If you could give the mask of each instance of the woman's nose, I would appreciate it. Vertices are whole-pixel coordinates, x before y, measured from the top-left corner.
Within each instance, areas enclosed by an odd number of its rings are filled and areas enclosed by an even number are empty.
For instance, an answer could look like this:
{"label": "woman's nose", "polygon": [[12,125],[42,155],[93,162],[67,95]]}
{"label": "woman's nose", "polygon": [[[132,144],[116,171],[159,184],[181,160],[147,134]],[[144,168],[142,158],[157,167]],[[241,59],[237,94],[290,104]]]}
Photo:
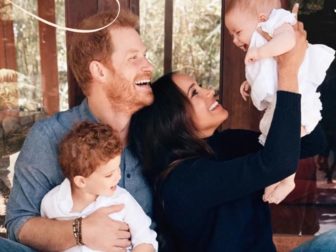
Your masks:
{"label": "woman's nose", "polygon": [[209,88],[209,96],[211,96],[211,97],[215,96],[215,90],[211,88],[210,90]]}

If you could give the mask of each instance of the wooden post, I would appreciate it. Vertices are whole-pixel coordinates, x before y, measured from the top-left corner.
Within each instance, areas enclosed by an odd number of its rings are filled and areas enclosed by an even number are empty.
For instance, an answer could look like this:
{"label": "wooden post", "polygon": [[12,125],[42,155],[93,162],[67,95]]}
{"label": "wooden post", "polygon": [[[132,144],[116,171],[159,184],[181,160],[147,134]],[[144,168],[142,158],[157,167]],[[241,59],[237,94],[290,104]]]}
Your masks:
{"label": "wooden post", "polygon": [[[108,11],[110,9],[116,9],[118,5],[117,4],[115,0],[98,0],[98,12]],[[120,7],[125,9],[129,9],[129,0],[119,0],[120,6]]]}
{"label": "wooden post", "polygon": [[[1,15],[0,18],[0,68],[5,68],[15,70],[17,69],[16,58],[16,52],[14,36],[13,27],[13,22],[10,18],[11,15]],[[4,8],[8,8],[8,12],[11,12],[9,5],[8,7],[2,7]]]}
{"label": "wooden post", "polygon": [[165,12],[164,31],[164,35],[165,33],[164,40],[164,73],[166,73],[171,72],[172,68],[172,55],[173,35],[173,1],[171,0],[165,0]]}
{"label": "wooden post", "polygon": [[[65,0],[66,24],[67,27],[75,27],[81,20],[98,12],[98,0],[86,0],[84,5],[82,0]],[[68,80],[69,106],[72,107],[79,104],[83,100],[84,96],[69,66],[68,67],[68,72],[67,70]],[[66,37],[67,49],[69,46],[69,41],[71,33],[67,32]]]}
{"label": "wooden post", "polygon": [[289,8],[289,1],[287,0],[281,0],[281,4],[282,8],[287,9]]}
{"label": "wooden post", "polygon": [[219,91],[219,95],[221,103],[223,104],[224,98],[224,68],[225,66],[224,61],[225,49],[224,51],[225,45],[225,41],[224,37],[225,31],[225,24],[224,20],[225,12],[225,0],[222,0],[221,17],[221,28],[220,47],[220,76]]}
{"label": "wooden post", "polygon": [[[3,13],[0,13],[0,72],[3,72],[0,75],[0,96],[7,92],[6,89],[9,88],[11,94],[10,97],[10,101],[7,100],[4,104],[2,100],[0,107],[0,125],[3,118],[3,110],[10,109],[18,109],[19,106],[18,101],[18,93],[17,76],[16,72],[17,68],[16,57],[16,52],[14,35],[13,28],[13,21],[11,18],[12,14],[11,5],[2,8]],[[3,74],[6,72],[10,72],[15,74]],[[1,0],[0,1],[0,7],[3,6]],[[10,104],[5,104],[8,102]]]}
{"label": "wooden post", "polygon": [[[131,10],[134,14],[139,15],[139,0],[119,0],[119,1],[121,8],[127,9]],[[112,8],[117,8],[117,5],[116,0],[98,0],[98,8],[99,12],[102,11],[107,11]]]}
{"label": "wooden post", "polygon": [[[40,46],[41,66],[41,79],[43,102],[43,107],[49,116],[54,113],[59,111],[59,93],[58,74],[57,55],[56,36],[56,32],[55,28],[45,24],[39,21],[39,42]],[[42,18],[47,20],[55,24],[55,4],[54,0],[38,0],[38,15]]]}

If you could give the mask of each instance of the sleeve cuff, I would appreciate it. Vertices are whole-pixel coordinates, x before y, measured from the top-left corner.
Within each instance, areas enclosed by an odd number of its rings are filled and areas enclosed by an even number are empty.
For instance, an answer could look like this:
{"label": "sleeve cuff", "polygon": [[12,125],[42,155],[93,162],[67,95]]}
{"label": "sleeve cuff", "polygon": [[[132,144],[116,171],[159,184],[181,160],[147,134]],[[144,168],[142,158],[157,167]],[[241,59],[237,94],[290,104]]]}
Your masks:
{"label": "sleeve cuff", "polygon": [[26,217],[22,217],[17,221],[11,225],[13,227],[7,227],[8,238],[14,241],[19,242],[20,242],[19,237],[19,233],[24,224],[30,219],[34,217],[35,216],[24,216]]}
{"label": "sleeve cuff", "polygon": [[277,103],[281,104],[281,108],[284,109],[294,110],[292,109],[299,106],[297,105],[300,104],[301,100],[301,94],[297,93],[290,92],[286,91],[277,91]]}

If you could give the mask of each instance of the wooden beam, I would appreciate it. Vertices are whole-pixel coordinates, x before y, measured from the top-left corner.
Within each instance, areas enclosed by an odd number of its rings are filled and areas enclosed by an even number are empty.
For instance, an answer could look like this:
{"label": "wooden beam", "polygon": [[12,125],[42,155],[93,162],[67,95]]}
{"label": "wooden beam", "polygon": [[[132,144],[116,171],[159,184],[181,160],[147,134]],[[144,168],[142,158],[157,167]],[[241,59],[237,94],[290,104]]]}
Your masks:
{"label": "wooden beam", "polygon": [[281,4],[282,8],[287,9],[289,8],[289,1],[287,0],[281,0]]}
{"label": "wooden beam", "polygon": [[5,68],[6,62],[6,48],[5,50],[6,45],[5,32],[4,33],[5,28],[4,25],[4,21],[0,18],[0,50],[0,56],[1,54],[0,61],[0,69],[3,68]]}
{"label": "wooden beam", "polygon": [[220,101],[223,105],[224,97],[224,68],[225,66],[224,61],[225,49],[224,51],[225,43],[225,36],[224,38],[225,30],[225,24],[224,20],[225,12],[225,0],[222,0],[221,17],[221,24],[220,51],[220,74],[219,93]]}
{"label": "wooden beam", "polygon": [[[75,27],[80,21],[89,16],[96,14],[98,11],[98,0],[86,0],[84,5],[82,0],[65,0],[66,27]],[[69,66],[67,72],[68,78],[69,108],[79,104],[83,100],[84,96],[76,81],[72,72]],[[67,47],[69,47],[69,41],[71,33],[67,32],[66,37]]]}
{"label": "wooden beam", "polygon": [[[128,9],[132,11],[135,14],[139,16],[139,0],[119,0],[119,1],[121,8]],[[98,1],[99,7],[98,6],[99,11],[109,10],[107,9],[111,8],[115,8],[117,7],[117,3],[116,0],[100,0]]]}
{"label": "wooden beam", "polygon": [[172,71],[172,57],[173,37],[173,1],[171,0],[165,0],[165,11],[164,32],[164,73],[167,73]]}
{"label": "wooden beam", "polygon": [[[13,20],[11,20],[12,15],[12,11],[9,5],[6,7],[2,7],[2,12],[5,8],[5,14],[0,15],[0,69],[11,69],[15,73],[17,69],[15,41],[13,29]],[[5,103],[1,102],[0,121],[0,129],[1,127],[1,123],[6,112],[3,110],[11,109],[16,108],[14,109],[19,109],[18,96],[19,92],[18,91],[17,78],[17,74],[15,74],[6,79],[5,75],[0,81],[0,96],[3,95],[6,89],[9,88],[11,95],[10,101],[6,101]],[[6,135],[0,133],[0,141]],[[0,0],[0,5],[3,6],[1,2]],[[9,102],[9,104],[6,103]],[[6,146],[6,144],[3,145]]]}
{"label": "wooden beam", "polygon": [[[117,2],[114,0],[98,0],[98,12],[109,11],[107,10],[116,9],[118,7]],[[121,8],[128,9],[129,9],[129,0],[119,0],[119,1]]]}
{"label": "wooden beam", "polygon": [[[59,93],[58,74],[57,55],[56,36],[56,32],[55,28],[45,24],[39,21],[39,43],[40,47],[41,69],[41,82],[42,86],[43,106],[44,110],[50,115],[59,111]],[[54,0],[38,0],[38,15],[42,18],[47,20],[55,24],[55,4]]]}
{"label": "wooden beam", "polygon": [[4,68],[16,70],[17,69],[16,58],[16,52],[14,35],[13,28],[13,21],[6,18],[7,17],[2,17],[0,16],[0,56],[0,68]]}

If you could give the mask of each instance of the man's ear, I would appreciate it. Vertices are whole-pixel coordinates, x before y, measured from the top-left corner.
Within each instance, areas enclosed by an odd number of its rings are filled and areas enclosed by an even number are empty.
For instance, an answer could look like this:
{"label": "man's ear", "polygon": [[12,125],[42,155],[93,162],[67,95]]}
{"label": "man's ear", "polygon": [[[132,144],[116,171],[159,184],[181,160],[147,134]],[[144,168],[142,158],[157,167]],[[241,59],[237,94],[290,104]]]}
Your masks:
{"label": "man's ear", "polygon": [[93,79],[99,80],[103,78],[104,76],[103,65],[99,62],[95,60],[94,60],[90,62],[89,69]]}
{"label": "man's ear", "polygon": [[258,16],[258,21],[261,22],[265,22],[267,19],[267,15],[264,13],[259,13]]}
{"label": "man's ear", "polygon": [[74,184],[78,187],[80,188],[84,188],[86,186],[86,182],[85,177],[78,175],[74,177],[73,180]]}

